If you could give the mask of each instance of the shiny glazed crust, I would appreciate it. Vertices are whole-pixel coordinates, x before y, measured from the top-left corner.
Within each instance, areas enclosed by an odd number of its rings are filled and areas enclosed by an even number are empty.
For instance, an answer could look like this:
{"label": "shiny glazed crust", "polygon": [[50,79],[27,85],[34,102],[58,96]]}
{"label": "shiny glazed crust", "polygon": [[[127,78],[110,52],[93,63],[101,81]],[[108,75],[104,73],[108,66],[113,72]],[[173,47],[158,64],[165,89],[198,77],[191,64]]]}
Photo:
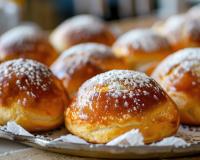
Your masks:
{"label": "shiny glazed crust", "polygon": [[78,91],[77,96],[73,101],[65,113],[65,123],[68,130],[72,133],[83,138],[88,141],[94,143],[106,143],[126,132],[132,129],[139,129],[142,134],[143,134],[145,143],[150,143],[161,139],[168,136],[172,135],[176,132],[179,125],[179,114],[175,104],[173,102],[154,80],[141,73],[127,70],[115,70],[107,72],[98,75],[85,82]]}
{"label": "shiny glazed crust", "polygon": [[184,49],[177,52],[163,60],[155,70],[152,75],[152,76],[166,91],[176,103],[180,111],[181,118],[181,122],[187,124],[196,125],[200,125],[200,116],[199,118],[200,112],[200,49],[198,48],[190,48],[188,49]]}
{"label": "shiny glazed crust", "polygon": [[111,46],[115,40],[115,36],[108,27],[105,23],[96,17],[91,16],[87,15],[79,15],[81,16],[76,16],[68,20],[67,20],[57,27],[52,33],[50,37],[50,40],[54,47],[60,52],[62,52],[67,49],[74,45],[82,43],[91,42],[101,43],[106,45]]}
{"label": "shiny glazed crust", "polygon": [[44,131],[48,130],[53,129],[59,126],[63,123],[63,116],[64,110],[68,105],[69,101],[61,83],[51,72],[47,67],[40,63],[35,61],[29,60],[19,59],[5,62],[0,65],[0,125],[5,125],[9,121],[15,121],[27,130],[33,132],[40,131]]}
{"label": "shiny glazed crust", "polygon": [[61,79],[67,92],[69,93],[70,97],[73,97],[76,92],[83,82],[96,75],[105,71],[115,69],[126,69],[128,68],[123,59],[115,57],[110,48],[105,45],[101,44],[93,43],[83,43],[85,44],[80,44],[72,47],[66,51],[55,61],[51,67],[51,69],[56,76],[60,79]]}
{"label": "shiny glazed crust", "polygon": [[54,48],[52,46],[48,41],[47,37],[38,28],[35,28],[31,26],[21,26],[10,30],[2,35],[0,39],[0,61],[3,62],[9,60],[20,58],[24,58],[36,60],[40,62],[49,66],[56,59],[58,55]]}
{"label": "shiny glazed crust", "polygon": [[145,72],[149,73],[148,72],[152,66],[154,66],[164,58],[171,53],[172,53],[172,49],[167,39],[153,31],[154,30],[146,29],[136,29],[128,32],[123,35],[114,43],[113,47],[113,51],[117,57],[122,57],[126,60],[130,67],[130,69],[133,69]]}

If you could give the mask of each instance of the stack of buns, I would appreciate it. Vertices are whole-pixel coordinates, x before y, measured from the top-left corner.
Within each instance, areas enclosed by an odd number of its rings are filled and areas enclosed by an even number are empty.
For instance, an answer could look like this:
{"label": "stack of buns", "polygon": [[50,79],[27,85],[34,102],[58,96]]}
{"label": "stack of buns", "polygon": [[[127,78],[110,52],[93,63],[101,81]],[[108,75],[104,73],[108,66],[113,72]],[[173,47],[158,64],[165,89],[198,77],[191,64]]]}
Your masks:
{"label": "stack of buns", "polygon": [[198,6],[188,11],[186,14],[172,16],[165,21],[158,23],[151,28],[143,28],[135,29],[123,34],[117,38],[110,27],[103,21],[96,17],[88,15],[80,15],[67,20],[56,28],[50,35],[48,39],[44,31],[38,27],[34,26],[23,26],[17,27],[3,34],[0,39],[0,125],[4,125],[10,121],[14,121],[30,132],[49,131],[65,124],[67,130],[73,134],[82,138],[91,143],[95,143],[104,144],[125,133],[133,129],[139,129],[143,136],[146,144],[152,143],[161,140],[166,137],[174,135],[179,127],[180,123],[191,125],[200,125],[200,47],[200,24]]}

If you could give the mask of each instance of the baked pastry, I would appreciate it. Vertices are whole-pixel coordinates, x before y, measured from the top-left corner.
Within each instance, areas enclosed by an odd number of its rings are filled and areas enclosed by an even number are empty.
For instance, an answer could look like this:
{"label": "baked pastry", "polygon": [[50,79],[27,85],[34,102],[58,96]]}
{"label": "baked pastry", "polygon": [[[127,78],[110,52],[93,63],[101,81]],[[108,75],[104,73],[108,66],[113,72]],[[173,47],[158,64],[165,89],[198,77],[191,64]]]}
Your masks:
{"label": "baked pastry", "polygon": [[37,27],[35,27],[31,25],[27,25],[25,26],[20,26],[10,30],[3,34],[0,38],[0,61],[3,62],[9,60],[20,58],[24,58],[36,60],[40,62],[49,66],[57,57],[58,55],[54,48],[52,46],[48,41],[48,39],[44,33]]}
{"label": "baked pastry", "polygon": [[77,96],[66,110],[65,115],[65,123],[68,130],[75,135],[81,137],[89,142],[96,143],[106,143],[126,132],[132,129],[139,129],[142,134],[143,134],[145,143],[149,143],[160,140],[165,137],[175,134],[179,125],[179,113],[175,104],[157,83],[151,78],[142,73],[126,70],[113,70],[98,75],[85,82],[80,88],[77,94]]}
{"label": "baked pastry", "polygon": [[172,49],[166,38],[163,37],[158,34],[152,30],[148,29],[136,29],[128,32],[123,35],[117,40],[113,46],[113,51],[117,57],[121,57],[125,59],[125,60],[129,65],[130,69],[138,70],[140,71],[149,73],[149,71],[151,72],[154,67],[164,58],[171,53],[172,53]]}
{"label": "baked pastry", "polygon": [[197,17],[193,17],[186,15],[176,15],[167,19],[166,22],[165,22],[159,26],[155,27],[155,28],[158,32],[164,36],[166,36],[170,43],[173,48],[174,51],[185,48],[192,47],[200,47],[200,19]]}
{"label": "baked pastry", "polygon": [[105,45],[101,44],[93,43],[83,43],[85,44],[80,44],[73,47],[67,50],[52,64],[51,69],[56,76],[63,81],[64,86],[67,92],[69,93],[70,97],[73,97],[82,83],[88,79],[96,75],[97,74],[113,69],[122,69],[127,68],[125,63],[124,63],[122,59],[118,58],[115,57],[110,48]]}
{"label": "baked pastry", "polygon": [[50,40],[56,49],[60,52],[62,52],[67,49],[74,45],[87,42],[92,42],[101,43],[109,46],[112,45],[115,40],[115,36],[104,22],[96,17],[89,15],[79,15],[65,21],[55,29],[52,33],[50,37]]}
{"label": "baked pastry", "polygon": [[18,59],[5,62],[0,65],[0,125],[5,125],[9,121],[14,121],[30,132],[43,131],[53,129],[59,126],[63,123],[64,113],[65,107],[68,106],[68,101],[69,101],[61,83],[52,73],[46,66],[38,62],[32,60]]}
{"label": "baked pastry", "polygon": [[184,49],[177,52],[163,60],[153,73],[152,76],[166,91],[171,97],[177,105],[180,111],[181,118],[181,122],[187,124],[196,125],[200,125],[200,69],[200,49],[198,48],[191,48],[187,49]]}

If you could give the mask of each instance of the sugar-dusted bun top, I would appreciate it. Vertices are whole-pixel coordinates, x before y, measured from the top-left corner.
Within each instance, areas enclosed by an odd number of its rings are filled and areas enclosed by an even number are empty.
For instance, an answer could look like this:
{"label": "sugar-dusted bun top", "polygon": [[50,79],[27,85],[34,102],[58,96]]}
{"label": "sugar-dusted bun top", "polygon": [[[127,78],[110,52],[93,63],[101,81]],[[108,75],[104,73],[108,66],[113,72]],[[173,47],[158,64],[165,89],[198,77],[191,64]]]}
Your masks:
{"label": "sugar-dusted bun top", "polygon": [[54,30],[50,37],[52,44],[57,47],[58,50],[63,51],[74,45],[87,42],[95,42],[105,44],[111,46],[115,40],[115,36],[110,29],[106,24],[106,23],[97,17],[89,15],[79,15],[65,21]]}
{"label": "sugar-dusted bun top", "polygon": [[182,15],[176,15],[169,18],[165,22],[161,31],[164,35],[166,35],[169,40],[172,44],[181,43],[180,46],[182,43],[189,46],[192,46],[193,43],[200,43],[200,22],[199,17],[191,17],[187,15],[184,15],[180,14]]}
{"label": "sugar-dusted bun top", "polygon": [[105,45],[96,43],[82,43],[84,44],[80,44],[70,48],[70,49],[65,51],[60,57],[62,59],[63,59],[68,56],[72,56],[81,55],[85,55],[82,57],[80,56],[82,60],[83,59],[85,58],[85,60],[91,57],[101,58],[114,57],[113,53],[112,52],[111,48]]}
{"label": "sugar-dusted bun top", "polygon": [[186,20],[187,17],[185,15],[181,14],[177,15],[174,15],[170,17],[166,20],[164,24],[164,28],[163,31],[167,33],[168,32],[175,30],[180,29],[180,26],[183,25]]}
{"label": "sugar-dusted bun top", "polygon": [[116,42],[114,46],[115,47],[123,47],[128,49],[126,50],[140,51],[144,53],[153,52],[172,49],[171,48],[166,38],[158,34],[154,31],[149,29],[135,29],[126,33],[119,38]]}
{"label": "sugar-dusted bun top", "polygon": [[65,32],[70,31],[76,30],[78,31],[82,31],[88,33],[95,34],[101,31],[104,27],[104,22],[100,19],[96,17],[89,15],[79,15],[67,20],[60,25],[60,30],[61,28],[65,29],[63,31],[65,30]]}
{"label": "sugar-dusted bun top", "polygon": [[134,117],[143,113],[147,111],[161,103],[165,103],[168,99],[166,94],[155,81],[151,78],[142,73],[126,70],[113,70],[98,75],[85,82],[81,87],[77,93],[77,97],[72,104],[71,109],[78,110],[78,115],[80,119],[85,119],[91,121],[105,122],[113,119],[125,119],[128,117]]}
{"label": "sugar-dusted bun top", "polygon": [[49,65],[57,58],[57,54],[55,50],[51,45],[48,40],[47,36],[38,27],[32,26],[26,25],[28,26],[20,26],[12,29],[4,33],[0,38],[0,61],[5,61],[20,58],[24,58],[33,59],[43,63],[47,65]]}
{"label": "sugar-dusted bun top", "polygon": [[51,67],[52,71],[60,78],[62,78],[65,76],[71,77],[76,71],[85,66],[88,66],[88,70],[92,70],[90,69],[93,65],[94,68],[99,68],[98,70],[104,71],[107,70],[120,67],[124,67],[122,61],[114,56],[111,49],[107,46],[102,44],[94,43],[83,43],[85,44],[80,44],[73,47],[72,47],[64,52],[54,63]]}
{"label": "sugar-dusted bun top", "polygon": [[62,99],[61,97],[63,97],[63,102],[61,102],[62,104],[65,100],[64,93],[61,83],[59,81],[46,66],[38,62],[32,60],[24,59],[19,59],[15,60],[9,61],[0,64],[0,103],[2,106],[6,106],[8,107],[16,103],[23,106],[27,106],[35,108],[40,106],[39,102],[44,100],[53,99],[56,101],[58,97]]}
{"label": "sugar-dusted bun top", "polygon": [[[9,47],[11,46],[15,46],[17,48],[22,46],[25,41],[36,41],[43,38],[43,36],[41,36],[42,33],[40,29],[36,27],[32,26],[19,26],[6,32],[2,35],[0,40],[1,46],[5,47],[3,48],[14,49]],[[27,48],[19,48],[22,49],[29,49]],[[31,46],[30,47],[31,49]]]}
{"label": "sugar-dusted bun top", "polygon": [[154,72],[152,76],[167,88],[170,89],[175,90],[173,89],[180,90],[186,90],[191,91],[193,87],[194,88],[197,89],[197,87],[200,87],[200,49],[198,48],[187,48],[189,49],[184,49],[177,52],[169,56],[164,60],[161,63]]}

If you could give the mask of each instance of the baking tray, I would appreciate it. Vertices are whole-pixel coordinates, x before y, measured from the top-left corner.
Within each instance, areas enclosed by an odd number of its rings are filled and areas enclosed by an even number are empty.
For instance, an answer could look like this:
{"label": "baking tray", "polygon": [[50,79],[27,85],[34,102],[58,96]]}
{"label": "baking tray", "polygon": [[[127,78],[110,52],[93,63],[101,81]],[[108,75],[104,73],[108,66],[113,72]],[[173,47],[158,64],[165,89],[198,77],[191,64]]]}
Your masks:
{"label": "baking tray", "polygon": [[35,135],[34,137],[28,136],[16,135],[10,132],[6,131],[2,128],[0,128],[0,138],[8,139],[14,141],[30,146],[44,150],[65,154],[77,156],[88,157],[103,158],[126,159],[139,159],[162,158],[170,158],[188,156],[193,155],[200,154],[200,127],[192,127],[182,126],[178,133],[178,137],[183,137],[186,141],[192,143],[188,146],[181,147],[169,146],[150,146],[146,145],[138,146],[110,146],[95,144],[81,144],[65,142],[56,142],[52,143],[52,140],[63,135],[67,134],[66,130],[63,128],[58,129],[51,132],[40,134]]}

